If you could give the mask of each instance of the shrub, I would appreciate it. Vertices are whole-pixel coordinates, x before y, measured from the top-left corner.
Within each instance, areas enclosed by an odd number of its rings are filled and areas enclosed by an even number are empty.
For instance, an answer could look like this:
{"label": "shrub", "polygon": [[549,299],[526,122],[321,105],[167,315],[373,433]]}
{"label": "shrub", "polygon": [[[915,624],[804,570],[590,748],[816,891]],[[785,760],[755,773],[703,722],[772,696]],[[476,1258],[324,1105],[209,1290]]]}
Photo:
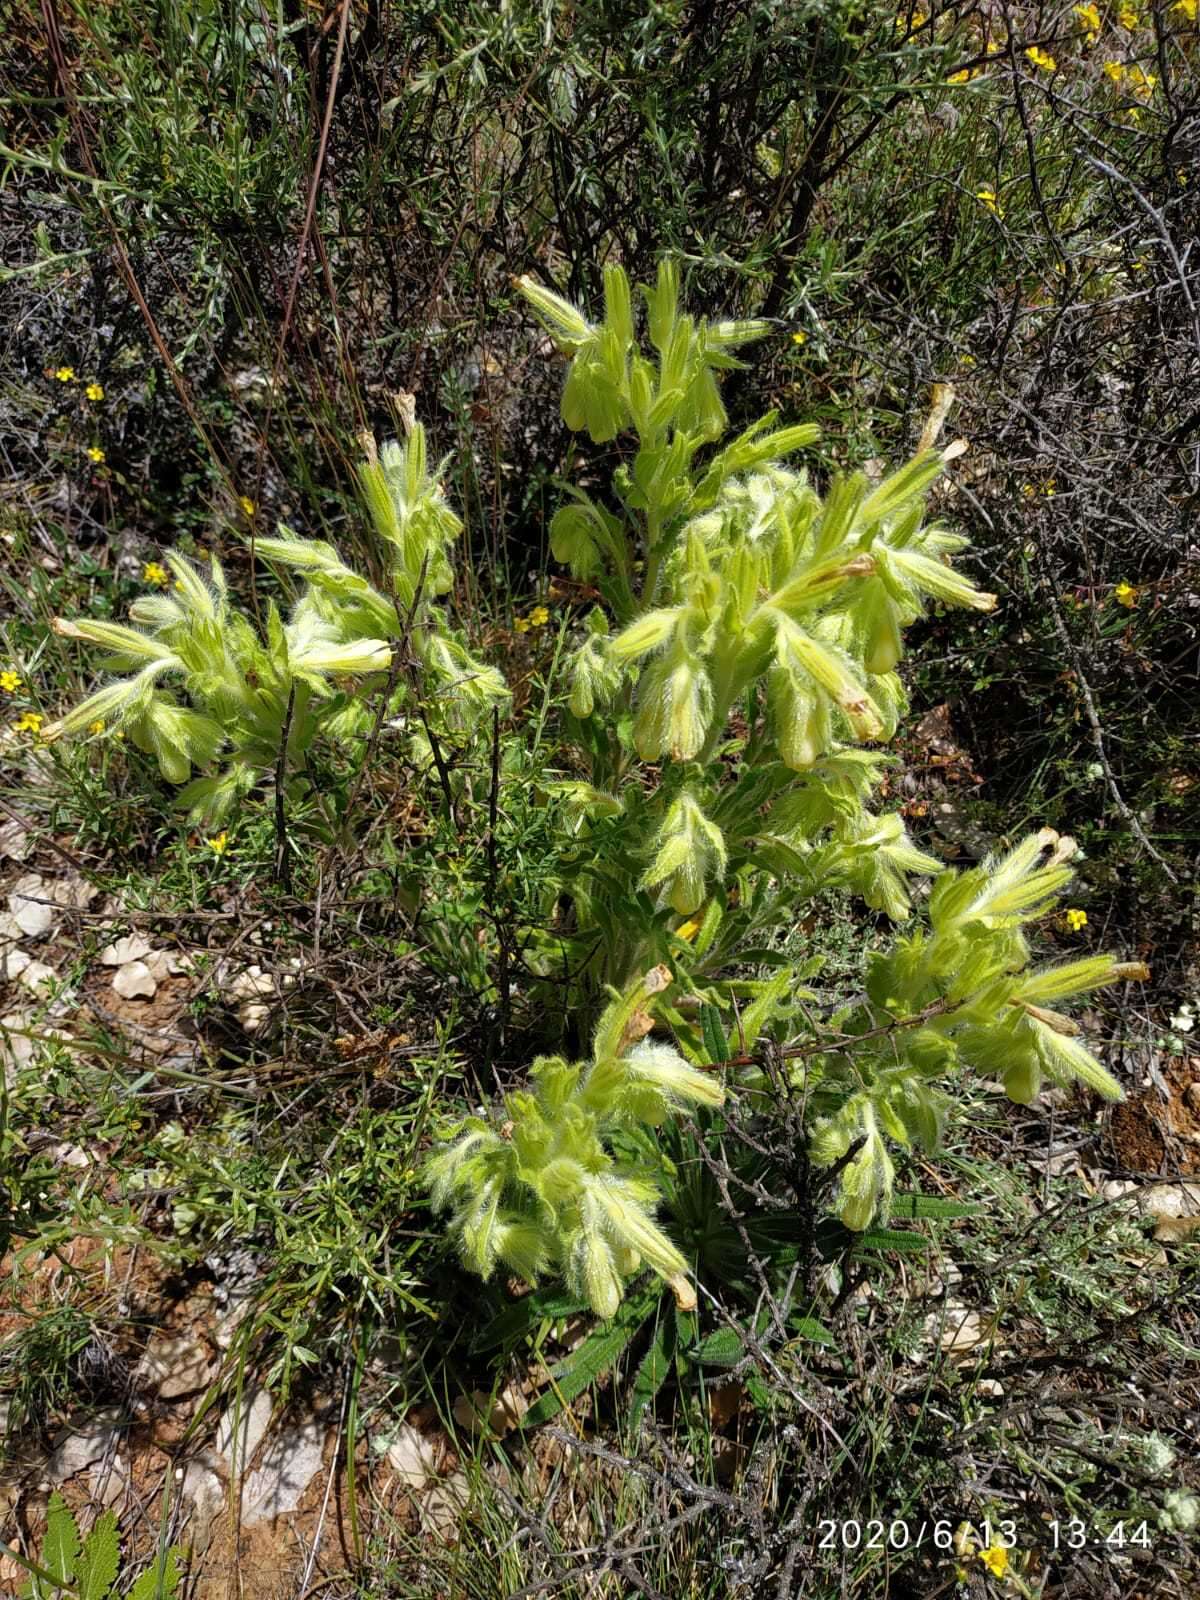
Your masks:
{"label": "shrub", "polygon": [[[888,1210],[894,1171],[890,1145],[936,1148],[964,1069],[999,1078],[1012,1099],[1028,1104],[1045,1077],[1117,1098],[1121,1091],[1052,1003],[1146,972],[1105,957],[1032,970],[1026,928],[1049,911],[1069,881],[1074,842],[1047,829],[968,872],[945,871],[909,839],[902,817],[871,805],[887,756],[862,745],[890,738],[903,714],[902,633],[930,601],[987,612],[995,602],[948,562],[965,540],[925,514],[925,493],[961,448],[927,449],[874,485],[861,472],[834,476],[821,493],[789,459],[815,441],[817,429],[764,416],[729,442],[717,375],[739,365],[732,352],[769,331],[763,321],[701,322],[681,312],[676,269],[667,261],[642,291],[650,353],[639,342],[633,290],[620,267],[607,267],[602,322],[527,279],[519,285],[568,361],[563,419],[602,446],[632,435],[604,502],[575,489],[552,523],[553,554],[597,594],[565,671],[559,774],[547,786],[557,819],[553,883],[571,901],[572,930],[521,929],[530,981],[564,983],[575,1028],[595,1032],[587,1065],[552,1056],[534,1063],[535,1091],[511,1093],[497,1122],[473,1117],[431,1162],[432,1187],[468,1265],[486,1278],[501,1263],[527,1279],[558,1273],[604,1317],[616,1312],[625,1279],[648,1264],[689,1304],[686,1260],[654,1221],[656,1144],[645,1133],[684,1107],[720,1106],[722,1064],[752,1103],[761,1081],[756,1045],[794,1056],[791,1084],[807,1098],[812,1163],[836,1171],[840,1218],[857,1231]],[[498,672],[475,661],[433,601],[453,583],[447,551],[460,526],[426,466],[423,431],[386,448],[361,470],[362,488],[388,572],[389,592],[376,591],[326,544],[282,536],[258,542],[260,553],[302,574],[306,586],[287,623],[269,606],[266,643],[229,606],[216,565],[211,585],[174,557],[177,593],[135,606],[140,631],[91,622],[58,626],[106,645],[140,669],[70,712],[52,732],[75,733],[98,718],[127,725],[176,783],[228,750],[224,772],[192,781],[184,801],[215,817],[283,760],[298,762],[318,734],[343,740],[366,726],[366,694],[402,648],[435,688],[439,720],[465,741],[506,694]],[[794,1013],[801,971],[776,949],[814,894],[844,888],[895,922],[911,913],[914,878],[935,873],[926,922],[869,959],[865,994],[820,1023]],[[193,704],[177,705],[159,680],[181,680]],[[418,751],[437,738],[427,719]],[[646,1036],[670,1027],[672,1044]]]}

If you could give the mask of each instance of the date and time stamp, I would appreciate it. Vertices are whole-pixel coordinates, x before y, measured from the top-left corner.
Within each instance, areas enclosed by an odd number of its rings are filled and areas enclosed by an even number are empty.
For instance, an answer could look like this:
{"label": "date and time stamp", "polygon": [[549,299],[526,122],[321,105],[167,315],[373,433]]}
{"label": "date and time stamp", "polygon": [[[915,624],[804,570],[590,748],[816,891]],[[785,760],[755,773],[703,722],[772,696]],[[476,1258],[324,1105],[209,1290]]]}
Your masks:
{"label": "date and time stamp", "polygon": [[[914,1551],[924,1547],[961,1556],[968,1552],[1013,1551],[1031,1548],[1028,1536],[1020,1537],[1015,1520],[957,1522],[947,1519],[914,1521],[906,1518],[859,1520],[826,1519],[817,1524],[816,1548],[826,1550]],[[1080,1551],[1087,1549],[1150,1550],[1156,1530],[1147,1519],[1120,1521],[1100,1530],[1076,1518],[1044,1522],[1037,1546],[1045,1553]]]}
{"label": "date and time stamp", "polygon": [[1029,1559],[1065,1560],[1086,1550],[1133,1553],[1154,1547],[1155,1526],[1146,1518],[1125,1520],[1096,1529],[1076,1516],[1044,1523],[1034,1538],[1011,1521],[953,1522],[948,1518],[916,1521],[906,1517],[877,1518],[864,1522],[851,1518],[825,1517],[817,1524],[815,1549],[899,1555],[940,1554],[958,1561],[958,1578],[965,1582],[971,1567],[982,1566],[996,1578],[1011,1581],[1021,1595],[1031,1592],[1017,1577],[1021,1568],[1029,1572]]}

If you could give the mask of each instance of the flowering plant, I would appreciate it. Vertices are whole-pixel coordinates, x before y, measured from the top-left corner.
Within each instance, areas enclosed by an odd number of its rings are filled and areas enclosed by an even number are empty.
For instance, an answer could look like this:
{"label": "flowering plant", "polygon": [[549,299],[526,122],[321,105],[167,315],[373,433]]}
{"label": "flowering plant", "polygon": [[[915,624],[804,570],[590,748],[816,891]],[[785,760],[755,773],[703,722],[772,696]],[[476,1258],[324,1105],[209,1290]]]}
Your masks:
{"label": "flowering plant", "polygon": [[[324,541],[302,540],[283,527],[278,537],[256,540],[256,553],[303,576],[304,588],[285,622],[273,600],[268,603],[265,636],[231,602],[221,565],[212,557],[207,574],[176,552],[165,556],[173,581],[169,592],[144,596],[132,605],[130,626],[88,619],[55,619],[56,632],[105,647],[109,666],[124,675],[87,698],[44,732],[47,739],[76,735],[101,723],[106,733],[125,729],[137,747],[155,756],[164,779],[185,786],[179,800],[197,822],[214,827],[280,763],[295,777],[318,735],[343,743],[364,735],[370,722],[365,699],[389,669],[397,642],[404,638],[425,674],[444,719],[461,726],[507,696],[501,675],[473,658],[434,601],[453,584],[448,549],[462,527],[427,467],[424,429],[417,424],[405,444],[371,445],[359,473],[363,496],[384,554],[388,590],[379,592]],[[167,574],[154,562],[146,568],[151,582]]]}

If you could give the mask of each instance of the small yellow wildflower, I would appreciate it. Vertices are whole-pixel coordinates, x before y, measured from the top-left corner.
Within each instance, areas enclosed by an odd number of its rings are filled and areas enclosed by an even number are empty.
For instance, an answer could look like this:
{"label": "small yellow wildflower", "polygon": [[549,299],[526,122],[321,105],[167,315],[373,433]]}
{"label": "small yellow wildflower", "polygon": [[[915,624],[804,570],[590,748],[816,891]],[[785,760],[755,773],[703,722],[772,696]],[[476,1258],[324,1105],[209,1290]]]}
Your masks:
{"label": "small yellow wildflower", "polygon": [[531,626],[535,628],[543,626],[549,622],[550,618],[549,610],[543,605],[538,605],[530,612],[528,620]]}
{"label": "small yellow wildflower", "polygon": [[1180,12],[1186,20],[1194,24],[1197,20],[1197,0],[1177,0],[1171,9]]}
{"label": "small yellow wildflower", "polygon": [[682,940],[689,941],[694,937],[700,926],[699,920],[691,918],[675,930],[676,937]]}
{"label": "small yellow wildflower", "polygon": [[1032,499],[1036,494],[1036,490],[1033,484],[1027,482],[1022,485],[1022,495],[1028,499]]}
{"label": "small yellow wildflower", "polygon": [[159,587],[167,587],[170,582],[170,575],[167,569],[158,562],[151,561],[144,564],[142,574],[143,581]]}
{"label": "small yellow wildflower", "polygon": [[0,672],[0,689],[7,693],[14,693],[22,685],[22,680],[19,674],[10,668]]}
{"label": "small yellow wildflower", "polygon": [[227,831],[223,831],[207,840],[208,847],[217,857],[221,857],[226,851],[228,840]]}
{"label": "small yellow wildflower", "polygon": [[92,380],[86,387],[85,391],[86,397],[89,401],[97,402],[103,400],[105,392],[102,385],[98,381]]}
{"label": "small yellow wildflower", "polygon": [[1119,86],[1124,78],[1126,69],[1123,64],[1114,60],[1108,60],[1103,63],[1103,72],[1115,85]]}
{"label": "small yellow wildflower", "polygon": [[1140,14],[1133,7],[1122,7],[1118,12],[1118,20],[1122,28],[1131,31],[1136,30],[1141,24]]}
{"label": "small yellow wildflower", "polygon": [[797,331],[792,333],[791,337],[794,344],[798,346],[803,346],[807,341],[807,334],[803,331]]}
{"label": "small yellow wildflower", "polygon": [[239,507],[247,518],[254,517],[257,508],[254,501],[249,496],[241,495],[238,500]]}
{"label": "small yellow wildflower", "polygon": [[88,732],[95,736],[98,736],[104,733],[106,725],[102,719],[97,719],[89,724]]}
{"label": "small yellow wildflower", "polygon": [[1052,73],[1057,72],[1057,62],[1052,56],[1037,46],[1031,46],[1026,49],[1024,53],[1026,57],[1036,69]]}
{"label": "small yellow wildflower", "polygon": [[61,383],[67,383],[75,380],[75,370],[72,366],[66,365],[62,365],[57,368],[54,373],[54,377]]}
{"label": "small yellow wildflower", "polygon": [[104,465],[104,452],[98,444],[92,444],[88,446],[88,459],[94,466],[101,467]]}
{"label": "small yellow wildflower", "polygon": [[44,718],[41,714],[27,710],[12,726],[15,733],[29,733],[35,735],[40,734],[41,729]]}
{"label": "small yellow wildflower", "polygon": [[975,198],[979,201],[998,218],[1003,218],[1004,213],[1002,207],[999,203],[995,191],[987,189],[976,191]]}
{"label": "small yellow wildflower", "polygon": [[1003,1546],[994,1545],[980,1551],[978,1558],[996,1578],[1002,1578],[1007,1574],[1009,1563],[1008,1551]]}
{"label": "small yellow wildflower", "polygon": [[522,618],[517,618],[514,623],[515,632],[523,634],[530,630],[530,623],[528,619]]}
{"label": "small yellow wildflower", "polygon": [[[1071,932],[1078,932],[1088,925],[1088,916],[1086,911],[1078,908],[1069,908],[1065,914],[1065,921]],[[997,1573],[998,1577],[1003,1573]]]}
{"label": "small yellow wildflower", "polygon": [[1083,26],[1088,42],[1094,42],[1101,28],[1101,17],[1097,6],[1090,0],[1083,4],[1075,5],[1072,10]]}
{"label": "small yellow wildflower", "polygon": [[1053,497],[1056,492],[1056,481],[1053,477],[1043,481],[1041,485],[1041,493],[1046,497]]}
{"label": "small yellow wildflower", "polygon": [[1128,609],[1134,609],[1138,602],[1139,590],[1134,586],[1123,580],[1115,586],[1113,592],[1113,598],[1122,606]]}
{"label": "small yellow wildflower", "polygon": [[1156,75],[1147,72],[1138,65],[1133,65],[1126,71],[1126,77],[1130,91],[1139,98],[1146,100],[1152,96],[1158,80]]}
{"label": "small yellow wildflower", "polygon": [[969,353],[964,353],[960,358],[960,364],[963,368],[970,369],[976,365],[976,361],[973,355]]}

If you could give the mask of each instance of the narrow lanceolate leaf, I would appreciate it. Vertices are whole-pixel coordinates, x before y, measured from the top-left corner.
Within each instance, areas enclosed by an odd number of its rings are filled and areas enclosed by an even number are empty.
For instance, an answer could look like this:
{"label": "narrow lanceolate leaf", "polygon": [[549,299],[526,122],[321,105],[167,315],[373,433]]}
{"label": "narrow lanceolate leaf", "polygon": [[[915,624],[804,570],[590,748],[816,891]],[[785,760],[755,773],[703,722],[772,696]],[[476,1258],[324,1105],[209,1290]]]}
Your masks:
{"label": "narrow lanceolate leaf", "polygon": [[522,1421],[522,1429],[538,1426],[554,1417],[567,1404],[612,1368],[630,1343],[656,1302],[657,1295],[643,1293],[626,1299],[615,1317],[595,1330],[574,1353],[553,1370],[551,1386],[529,1409]]}
{"label": "narrow lanceolate leaf", "polygon": [[870,1250],[908,1252],[920,1252],[930,1249],[930,1241],[922,1235],[909,1231],[884,1228],[871,1228],[862,1232],[856,1242],[856,1250]]}
{"label": "narrow lanceolate leaf", "polygon": [[972,1217],[978,1214],[982,1208],[975,1204],[915,1193],[893,1195],[892,1214],[897,1218],[908,1220],[953,1220]]}
{"label": "narrow lanceolate leaf", "polygon": [[633,1385],[629,1416],[630,1425],[636,1429],[643,1413],[653,1402],[670,1373],[674,1363],[677,1343],[677,1320],[674,1314],[663,1308],[651,1343],[639,1366]]}
{"label": "narrow lanceolate leaf", "polygon": [[701,1028],[706,1051],[710,1062],[715,1065],[727,1062],[730,1058],[728,1043],[718,1008],[711,1005],[704,1005],[700,1012]]}

